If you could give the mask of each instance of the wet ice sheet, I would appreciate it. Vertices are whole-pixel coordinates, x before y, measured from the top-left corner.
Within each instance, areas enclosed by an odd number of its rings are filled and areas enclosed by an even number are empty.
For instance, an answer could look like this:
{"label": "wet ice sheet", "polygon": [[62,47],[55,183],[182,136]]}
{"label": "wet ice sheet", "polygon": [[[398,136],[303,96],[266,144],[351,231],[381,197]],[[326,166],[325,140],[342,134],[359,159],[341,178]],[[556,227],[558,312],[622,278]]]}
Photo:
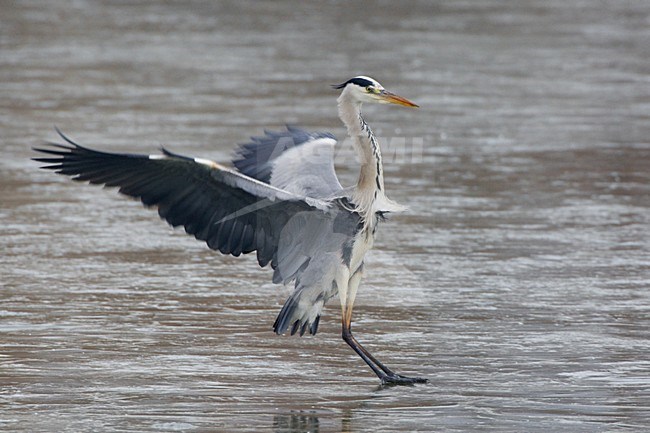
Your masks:
{"label": "wet ice sheet", "polygon": [[[3,158],[0,162],[2,301],[0,308],[0,427],[9,431],[491,431],[641,431],[650,420],[648,259],[649,181],[648,6],[615,1],[596,4],[460,2],[404,7],[259,3],[171,5],[27,2],[3,8],[0,23]],[[234,145],[262,129],[290,123],[345,134],[335,115],[335,94],[327,86],[358,73],[368,73],[423,107],[418,111],[368,107],[367,119],[387,147],[386,175],[389,195],[411,209],[383,226],[357,301],[354,327],[359,339],[382,360],[402,373],[429,376],[429,386],[382,389],[365,365],[340,341],[338,306],[328,305],[317,338],[276,337],[269,328],[289,290],[272,286],[268,272],[256,268],[254,259],[222,257],[157,220],[156,214],[111,192],[76,184],[36,169],[29,147],[55,137],[50,127],[55,124],[82,143],[106,149],[151,152],[162,144],[180,152],[227,161]],[[343,178],[353,181],[355,168],[342,149],[338,159]],[[415,154],[398,144],[415,137]]]}

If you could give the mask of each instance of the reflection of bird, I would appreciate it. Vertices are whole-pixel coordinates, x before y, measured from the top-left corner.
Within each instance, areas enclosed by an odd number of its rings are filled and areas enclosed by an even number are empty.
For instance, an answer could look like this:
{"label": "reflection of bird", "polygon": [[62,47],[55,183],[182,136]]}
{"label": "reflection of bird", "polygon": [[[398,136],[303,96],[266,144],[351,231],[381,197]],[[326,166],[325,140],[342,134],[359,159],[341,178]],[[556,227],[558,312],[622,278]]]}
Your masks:
{"label": "reflection of bird", "polygon": [[362,103],[389,103],[412,107],[418,105],[385,90],[375,79],[360,75],[334,87],[342,91],[338,99],[339,116],[347,128],[361,164],[358,182],[353,188],[343,188],[335,174],[333,153],[336,142],[332,134],[312,133],[290,127],[281,132],[270,132],[241,146],[234,164],[238,171],[208,160],[182,156],[163,149],[159,156],[105,153],[79,146],[59,132],[67,144],[52,144],[53,148],[34,149],[51,156],[35,160],[51,164],[44,167],[77,180],[119,188],[119,192],[140,199],[145,205],[158,207],[158,214],[173,226],[184,226],[186,232],[207,243],[210,248],[234,256],[255,251],[260,266],[272,265],[274,283],[295,283],[295,289],[282,308],[274,324],[275,333],[316,333],[323,305],[338,293],[342,308],[343,338],[370,367],[384,383],[399,384],[421,383],[427,380],[401,376],[384,366],[356,341],[351,332],[351,318],[354,300],[363,272],[363,257],[372,245],[377,225],[385,213],[403,209],[385,196],[382,160],[378,142],[361,114]]}

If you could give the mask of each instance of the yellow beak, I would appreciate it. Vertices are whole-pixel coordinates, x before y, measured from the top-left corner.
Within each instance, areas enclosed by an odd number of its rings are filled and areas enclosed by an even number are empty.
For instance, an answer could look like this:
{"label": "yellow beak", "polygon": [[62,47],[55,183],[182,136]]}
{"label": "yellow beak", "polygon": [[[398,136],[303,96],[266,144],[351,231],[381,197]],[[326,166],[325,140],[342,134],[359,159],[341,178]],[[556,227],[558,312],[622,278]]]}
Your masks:
{"label": "yellow beak", "polygon": [[408,107],[412,107],[416,108],[420,106],[410,101],[405,98],[388,91],[382,90],[379,94],[380,99],[387,103],[391,103]]}

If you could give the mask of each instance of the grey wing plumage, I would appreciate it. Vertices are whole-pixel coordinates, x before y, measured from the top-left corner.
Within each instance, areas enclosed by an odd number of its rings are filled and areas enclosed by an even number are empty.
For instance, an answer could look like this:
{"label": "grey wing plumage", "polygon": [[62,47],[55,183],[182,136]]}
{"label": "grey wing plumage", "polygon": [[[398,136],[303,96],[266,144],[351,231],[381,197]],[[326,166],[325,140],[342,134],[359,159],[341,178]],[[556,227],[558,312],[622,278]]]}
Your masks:
{"label": "grey wing plumage", "polygon": [[252,137],[250,142],[241,145],[237,157],[233,162],[234,166],[242,173],[281,189],[300,195],[316,198],[329,198],[342,195],[342,187],[336,175],[334,164],[334,153],[336,141],[333,135],[328,133],[312,133],[298,128],[287,126],[287,130],[279,132],[265,131],[265,137]]}
{"label": "grey wing plumage", "polygon": [[[359,216],[346,210],[339,200],[327,201],[302,196],[262,182],[208,160],[196,159],[174,154],[163,149],[163,154],[154,156],[100,152],[80,146],[61,134],[68,144],[52,144],[52,148],[34,149],[49,156],[35,160],[50,164],[43,167],[71,177],[75,180],[119,188],[119,192],[141,200],[145,205],[157,207],[159,215],[174,227],[183,226],[188,234],[206,242],[211,249],[236,256],[256,251],[259,264],[265,266],[270,263],[274,271],[274,282],[288,283],[295,280],[296,290],[287,303],[298,303],[291,308],[283,307],[283,320],[299,321],[303,333],[308,326],[311,333],[316,333],[321,307],[331,295],[328,291],[331,287],[330,275],[340,261],[340,252],[350,237]],[[275,326],[276,332],[283,333],[288,326]],[[316,303],[318,308],[306,304],[307,299]]]}
{"label": "grey wing plumage", "polygon": [[295,278],[295,290],[283,307],[274,324],[275,333],[281,334],[290,329],[292,335],[299,331],[302,336],[307,329],[313,335],[317,331],[321,310],[325,303],[339,292],[335,282],[337,270],[343,265],[347,265],[345,250],[352,247],[355,236],[362,227],[362,221],[359,213],[349,212],[338,206],[336,212],[326,213],[302,213],[295,216],[289,221],[279,241],[278,266],[274,275],[274,282],[286,282]]}
{"label": "grey wing plumage", "polygon": [[233,256],[256,251],[260,266],[277,265],[277,243],[282,229],[293,215],[300,212],[316,211],[321,212],[327,209],[327,203],[295,195],[249,178],[210,161],[185,157],[165,151],[163,155],[154,156],[100,152],[80,146],[64,137],[69,144],[46,149],[35,149],[54,157],[34,159],[51,164],[46,167],[77,180],[119,188],[121,193],[141,200],[145,205],[158,207],[158,214],[173,226],[184,226],[186,232],[207,243],[210,248]]}

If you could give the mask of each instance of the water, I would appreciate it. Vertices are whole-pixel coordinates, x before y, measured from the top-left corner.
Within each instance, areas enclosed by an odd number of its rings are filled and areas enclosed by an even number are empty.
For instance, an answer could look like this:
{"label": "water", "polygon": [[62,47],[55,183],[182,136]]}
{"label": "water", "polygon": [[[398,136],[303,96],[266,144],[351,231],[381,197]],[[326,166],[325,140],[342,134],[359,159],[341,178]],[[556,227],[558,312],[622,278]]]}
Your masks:
{"label": "water", "polygon": [[[1,268],[0,341],[0,429],[7,431],[257,431],[290,432],[508,431],[637,432],[650,428],[650,234],[650,4],[641,1],[565,2],[483,1],[358,5],[337,2],[299,5],[289,2],[178,3],[116,2],[23,2],[0,5],[0,121],[3,155],[0,161]],[[55,138],[54,124],[82,143],[102,149],[150,153],[163,144],[175,151],[227,162],[235,144],[267,127],[279,129],[286,122],[345,136],[335,112],[335,93],[328,85],[365,73],[423,106],[420,110],[368,106],[366,116],[385,146],[388,195],[411,208],[382,226],[354,312],[355,335],[385,363],[406,374],[427,376],[426,386],[381,388],[370,371],[339,338],[339,306],[328,305],[316,338],[277,337],[270,326],[290,290],[271,285],[269,271],[256,268],[254,258],[222,257],[157,220],[156,214],[116,194],[37,170],[30,147]],[[356,167],[344,148],[337,159],[342,178],[351,183]]]}

